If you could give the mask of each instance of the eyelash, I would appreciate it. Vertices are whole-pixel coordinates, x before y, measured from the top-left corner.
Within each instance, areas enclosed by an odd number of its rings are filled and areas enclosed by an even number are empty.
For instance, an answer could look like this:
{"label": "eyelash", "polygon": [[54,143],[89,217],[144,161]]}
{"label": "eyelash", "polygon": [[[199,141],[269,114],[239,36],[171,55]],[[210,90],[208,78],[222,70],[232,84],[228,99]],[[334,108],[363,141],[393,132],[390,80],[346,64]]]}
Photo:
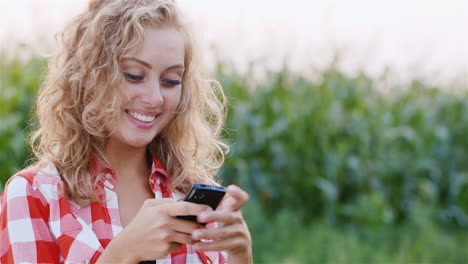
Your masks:
{"label": "eyelash", "polygon": [[139,75],[134,75],[127,72],[123,72],[123,74],[126,78],[128,80],[132,82],[137,82],[143,80],[143,76]]}
{"label": "eyelash", "polygon": [[[143,80],[145,78],[143,77],[144,76],[131,74],[127,72],[123,72],[123,74],[126,78],[128,80],[131,82],[138,82]],[[179,80],[165,79],[161,81],[167,85],[167,86],[172,87],[179,85],[181,85],[182,82]]]}
{"label": "eyelash", "polygon": [[163,79],[165,80],[162,80],[165,84],[171,87],[174,86],[180,85],[181,83],[181,81],[179,80]]}

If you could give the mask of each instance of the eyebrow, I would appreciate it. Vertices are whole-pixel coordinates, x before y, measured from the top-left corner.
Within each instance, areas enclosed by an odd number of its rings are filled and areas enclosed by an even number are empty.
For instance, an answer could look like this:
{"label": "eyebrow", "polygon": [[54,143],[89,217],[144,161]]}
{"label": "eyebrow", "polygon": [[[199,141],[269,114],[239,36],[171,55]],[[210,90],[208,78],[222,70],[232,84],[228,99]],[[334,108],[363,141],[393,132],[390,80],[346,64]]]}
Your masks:
{"label": "eyebrow", "polygon": [[180,64],[177,64],[173,65],[167,68],[166,70],[176,69],[181,68],[181,69],[185,69],[184,65]]}
{"label": "eyebrow", "polygon": [[152,66],[148,63],[144,61],[134,57],[123,57],[122,60],[123,61],[129,60],[137,62],[150,69],[152,69]]}
{"label": "eyebrow", "polygon": [[[152,69],[152,65],[142,60],[135,57],[123,57],[122,60],[123,61],[129,60],[134,61],[141,64],[146,67],[150,69]],[[170,66],[165,70],[168,70],[180,68],[184,69],[185,68],[184,65],[180,64],[176,64],[171,66]]]}

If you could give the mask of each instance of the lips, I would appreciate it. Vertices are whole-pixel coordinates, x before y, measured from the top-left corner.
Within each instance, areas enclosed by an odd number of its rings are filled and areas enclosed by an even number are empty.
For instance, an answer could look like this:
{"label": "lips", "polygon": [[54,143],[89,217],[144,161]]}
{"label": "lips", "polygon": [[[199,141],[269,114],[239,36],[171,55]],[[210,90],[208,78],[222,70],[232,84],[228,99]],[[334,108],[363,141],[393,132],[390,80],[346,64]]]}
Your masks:
{"label": "lips", "polygon": [[127,113],[138,120],[142,122],[149,122],[153,121],[156,117],[156,115],[146,115],[140,114],[136,112],[133,112],[127,111]]}
{"label": "lips", "polygon": [[158,117],[161,114],[158,112],[154,112],[139,110],[125,110],[127,116],[132,123],[137,127],[146,129],[150,128],[154,126]]}

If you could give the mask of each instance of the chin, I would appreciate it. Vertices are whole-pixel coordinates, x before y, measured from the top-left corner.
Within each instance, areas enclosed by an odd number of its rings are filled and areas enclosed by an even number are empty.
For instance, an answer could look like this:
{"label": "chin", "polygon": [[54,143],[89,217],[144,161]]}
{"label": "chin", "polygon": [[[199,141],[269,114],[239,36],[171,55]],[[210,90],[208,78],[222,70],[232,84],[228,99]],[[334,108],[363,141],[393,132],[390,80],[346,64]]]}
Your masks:
{"label": "chin", "polygon": [[131,146],[137,148],[145,147],[152,141],[154,137],[146,137],[142,138],[134,137],[127,137],[121,142],[129,146]]}

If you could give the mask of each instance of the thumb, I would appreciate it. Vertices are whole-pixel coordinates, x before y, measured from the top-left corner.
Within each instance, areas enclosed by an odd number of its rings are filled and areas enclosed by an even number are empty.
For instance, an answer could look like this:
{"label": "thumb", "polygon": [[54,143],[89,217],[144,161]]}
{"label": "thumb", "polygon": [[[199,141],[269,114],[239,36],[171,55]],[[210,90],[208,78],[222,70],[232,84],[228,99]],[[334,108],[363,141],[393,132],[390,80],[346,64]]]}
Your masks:
{"label": "thumb", "polygon": [[222,210],[228,210],[232,211],[235,210],[239,210],[249,199],[249,195],[244,191],[242,189],[235,185],[231,185],[227,187],[227,193],[221,204],[219,209]]}

